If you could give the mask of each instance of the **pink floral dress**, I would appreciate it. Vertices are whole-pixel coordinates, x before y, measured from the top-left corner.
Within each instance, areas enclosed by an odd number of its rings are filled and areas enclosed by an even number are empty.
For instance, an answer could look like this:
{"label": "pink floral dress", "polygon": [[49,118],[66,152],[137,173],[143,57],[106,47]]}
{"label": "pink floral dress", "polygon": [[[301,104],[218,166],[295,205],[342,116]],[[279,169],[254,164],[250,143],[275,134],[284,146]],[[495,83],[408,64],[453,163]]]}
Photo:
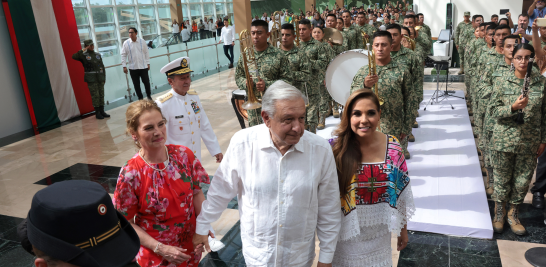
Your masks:
{"label": "pink floral dress", "polygon": [[[118,180],[113,200],[115,208],[119,211],[130,221],[135,216],[135,223],[147,232],[151,237],[164,244],[186,249],[188,253],[193,252],[192,236],[195,232],[196,216],[193,204],[193,195],[200,190],[200,183],[210,183],[209,177],[199,161],[194,155],[191,150],[183,146],[167,145],[170,162],[164,171],[157,171],[149,167],[139,155],[138,153],[122,167]],[[135,260],[143,267],[167,266],[176,267],[148,248],[141,246]],[[202,254],[193,255],[190,260],[177,266],[197,266]],[[165,167],[164,163],[150,164],[157,169],[161,169]]]}

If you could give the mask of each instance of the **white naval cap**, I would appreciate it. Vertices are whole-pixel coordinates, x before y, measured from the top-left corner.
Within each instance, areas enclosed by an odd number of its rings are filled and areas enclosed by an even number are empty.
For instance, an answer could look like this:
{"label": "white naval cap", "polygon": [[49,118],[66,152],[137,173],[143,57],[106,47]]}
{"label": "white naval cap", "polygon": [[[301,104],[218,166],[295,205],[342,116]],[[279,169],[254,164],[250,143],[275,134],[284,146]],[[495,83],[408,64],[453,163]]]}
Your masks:
{"label": "white naval cap", "polygon": [[189,67],[189,63],[190,61],[189,57],[181,57],[169,63],[163,67],[159,72],[164,73],[168,76],[173,75],[179,75],[188,73],[193,72]]}

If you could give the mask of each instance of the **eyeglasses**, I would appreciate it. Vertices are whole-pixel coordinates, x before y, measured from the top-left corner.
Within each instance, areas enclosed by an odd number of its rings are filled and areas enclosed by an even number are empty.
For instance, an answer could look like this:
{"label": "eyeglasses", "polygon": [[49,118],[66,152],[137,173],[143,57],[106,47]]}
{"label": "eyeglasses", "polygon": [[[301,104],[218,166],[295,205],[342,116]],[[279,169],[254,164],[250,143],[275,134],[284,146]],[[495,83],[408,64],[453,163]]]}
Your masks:
{"label": "eyeglasses", "polygon": [[530,56],[523,57],[519,56],[517,57],[516,57],[513,59],[520,62],[525,61],[523,62],[528,61],[530,60]]}

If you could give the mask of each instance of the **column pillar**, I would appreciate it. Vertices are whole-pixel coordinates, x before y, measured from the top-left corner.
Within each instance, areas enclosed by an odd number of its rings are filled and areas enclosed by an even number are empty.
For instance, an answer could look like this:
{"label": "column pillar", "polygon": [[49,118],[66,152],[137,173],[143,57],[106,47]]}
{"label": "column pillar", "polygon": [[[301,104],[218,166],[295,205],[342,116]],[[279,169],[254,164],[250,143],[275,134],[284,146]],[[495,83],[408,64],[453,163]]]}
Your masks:
{"label": "column pillar", "polygon": [[176,19],[179,23],[183,23],[184,15],[186,15],[187,14],[182,14],[182,11],[181,0],[169,0],[171,16],[171,19],[174,20]]}
{"label": "column pillar", "polygon": [[311,7],[312,5],[316,10],[316,0],[305,0],[305,11],[313,11]]}
{"label": "column pillar", "polygon": [[233,0],[234,17],[235,29],[236,33],[240,33],[242,30],[246,29],[250,30],[250,26],[252,21],[251,9],[251,5],[250,0]]}

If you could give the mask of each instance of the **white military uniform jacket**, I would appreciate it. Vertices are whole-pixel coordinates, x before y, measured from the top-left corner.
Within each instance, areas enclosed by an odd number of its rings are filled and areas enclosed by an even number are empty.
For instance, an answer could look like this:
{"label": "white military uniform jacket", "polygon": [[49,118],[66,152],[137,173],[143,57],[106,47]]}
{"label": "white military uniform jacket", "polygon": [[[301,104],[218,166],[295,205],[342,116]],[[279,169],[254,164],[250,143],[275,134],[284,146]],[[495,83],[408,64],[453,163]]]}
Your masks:
{"label": "white military uniform jacket", "polygon": [[220,146],[206,114],[200,102],[199,96],[187,94],[184,96],[177,93],[172,88],[168,93],[163,95],[155,101],[161,109],[164,117],[167,119],[167,140],[166,144],[182,145],[188,147],[197,157],[201,161],[201,139],[202,139],[211,155],[215,155],[221,152]]}

